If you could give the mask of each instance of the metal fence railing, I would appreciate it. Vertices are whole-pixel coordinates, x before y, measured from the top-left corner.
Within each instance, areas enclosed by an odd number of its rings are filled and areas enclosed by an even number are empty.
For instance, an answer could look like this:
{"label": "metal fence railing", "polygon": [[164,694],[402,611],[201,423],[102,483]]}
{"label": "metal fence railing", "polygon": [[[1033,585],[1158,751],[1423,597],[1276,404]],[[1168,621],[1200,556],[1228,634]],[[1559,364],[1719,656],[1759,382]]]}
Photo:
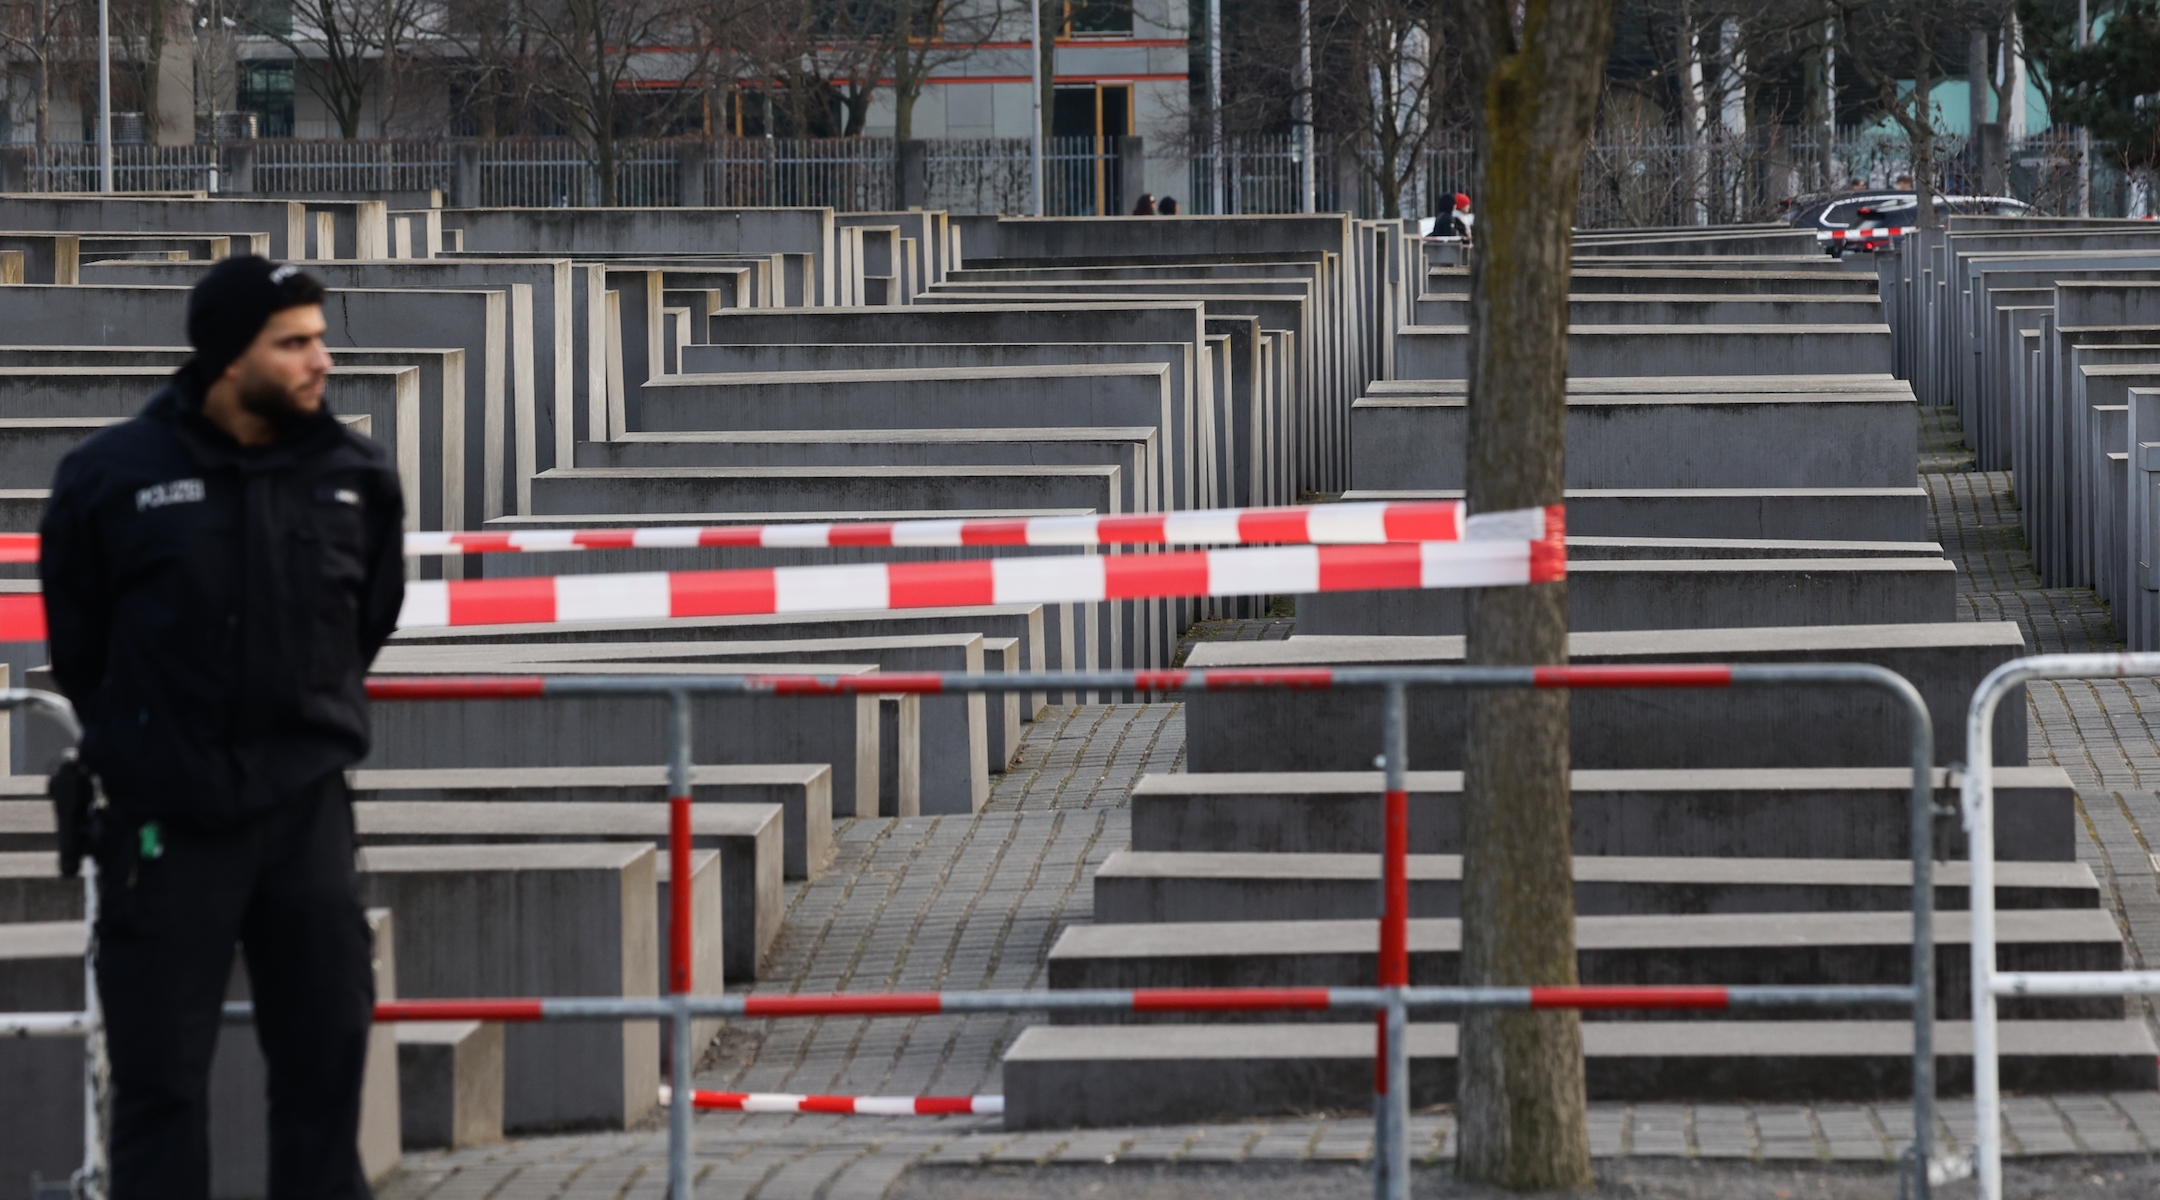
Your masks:
{"label": "metal fence railing", "polygon": [[[1222,210],[1227,214],[1282,214],[1302,211],[1303,189],[1301,151],[1294,134],[1228,137],[1223,144],[1224,177]],[[1314,155],[1315,211],[1340,211],[1342,187],[1336,168],[1336,150],[1331,146],[1316,146]],[[1213,213],[1214,152],[1205,146],[1194,153],[1189,174],[1190,212]]]}
{"label": "metal fence railing", "polygon": [[2025,997],[2119,997],[2160,995],[2160,972],[2148,970],[2106,971],[2004,971],[1998,959],[1996,927],[1993,719],[2003,701],[2024,704],[2012,695],[2019,686],[2034,680],[2083,680],[2160,677],[2160,654],[2042,654],[2014,660],[1995,668],[1976,689],[1967,709],[1966,747],[1970,760],[1961,780],[1961,809],[1968,843],[1974,1123],[1973,1156],[1980,1200],[2002,1200],[2003,1115],[1998,1000]]}
{"label": "metal fence railing", "polygon": [[[113,147],[114,187],[123,191],[186,191],[215,189],[220,161],[215,148],[207,144],[187,144],[175,146],[117,145]],[[27,181],[32,190],[44,192],[93,192],[99,189],[99,157],[94,143],[55,143],[32,154]]]}
{"label": "metal fence railing", "polygon": [[[602,202],[597,156],[591,146],[569,138],[506,139],[272,140],[168,146],[115,146],[115,186],[122,191],[235,191],[293,195],[413,193],[439,189],[449,201],[457,192],[461,158],[476,175],[477,203],[486,206],[590,206]],[[614,203],[624,206],[671,206],[684,196],[682,171],[702,169],[703,203],[724,206],[825,206],[850,213],[902,209],[900,143],[891,138],[828,138],[620,139],[613,144]],[[951,212],[1022,214],[1030,211],[1030,140],[1025,138],[942,139],[922,143],[922,205]],[[1049,215],[1101,215],[1123,211],[1124,180],[1119,138],[1052,138],[1045,147],[1045,206]],[[98,185],[97,147],[87,143],[62,143],[30,151],[27,185],[40,192],[95,191]]]}
{"label": "metal fence railing", "polygon": [[[1438,1009],[1719,1010],[1748,1007],[1896,1007],[1912,1013],[1913,1137],[1904,1192],[1921,1200],[1928,1196],[1934,1119],[1934,953],[1932,941],[1933,736],[1926,702],[1904,677],[1870,664],[1659,665],[1370,668],[979,674],[891,673],[878,675],[692,676],[661,679],[597,676],[378,677],[368,680],[369,696],[380,701],[451,701],[644,696],[668,701],[669,788],[667,989],[663,996],[424,999],[378,1003],[377,1021],[505,1020],[666,1021],[669,1049],[668,1190],[678,1200],[694,1196],[695,1017],[906,1017],[941,1013],[1071,1011],[1131,1013],[1347,1010],[1377,1015],[1374,1073],[1374,1195],[1382,1200],[1410,1200],[1410,1014]],[[693,697],[923,694],[1059,691],[1069,688],[1151,692],[1373,689],[1383,692],[1383,847],[1376,986],[725,995],[696,991],[691,890]],[[1410,689],[1554,689],[1779,688],[1792,686],[1869,688],[1889,694],[1907,714],[1913,811],[1913,975],[1907,984],[1415,987],[1411,985],[1407,696]],[[85,1042],[85,1164],[75,1180],[80,1190],[103,1195],[105,1071],[102,1016],[94,1006],[82,1012],[0,1013],[0,1037],[82,1037]],[[77,734],[67,701],[44,693],[4,690],[0,708],[38,704]],[[95,866],[85,870],[86,921],[95,919]],[[93,954],[86,959],[86,997],[96,997]]]}
{"label": "metal fence railing", "polygon": [[258,151],[255,157],[252,184],[255,191],[292,193],[357,193],[416,192],[441,187],[454,165],[446,143],[432,140],[377,140],[373,141],[285,141],[257,143],[269,152]]}
{"label": "metal fence railing", "polygon": [[707,194],[711,203],[746,206],[828,206],[840,211],[889,211],[898,208],[893,144],[889,139],[841,138],[749,138],[718,142],[707,167]]}
{"label": "metal fence railing", "polygon": [[[954,213],[1024,214],[1030,210],[1030,141],[1025,138],[934,139],[920,142],[919,200],[902,184],[902,143],[890,138],[619,139],[614,145],[615,204],[658,207],[680,202],[685,164],[703,162],[702,202],[730,206],[828,206],[840,211],[893,211],[910,202]],[[1606,126],[1586,148],[1576,224],[1586,229],[1778,220],[1792,198],[1859,183],[1885,189],[1913,171],[1914,156],[1905,136],[1876,129],[1841,129],[1825,154],[1817,134],[1793,127],[1712,128],[1693,146],[1663,128]],[[477,166],[477,203],[493,206],[586,206],[602,200],[594,148],[570,137],[501,139],[255,140],[168,146],[115,146],[115,187],[130,191],[231,190],[294,195],[411,193],[439,189],[448,201],[456,192],[460,158]],[[2054,130],[2017,140],[2008,147],[2008,193],[2049,215],[2076,214],[2083,163],[2089,157],[2089,212],[2095,216],[2141,215],[2151,203],[2104,144],[2081,154],[2075,131]],[[1125,212],[1128,196],[1119,138],[1052,138],[1045,146],[1045,211],[1050,215],[1109,215]],[[1303,190],[1297,137],[1286,134],[1232,136],[1223,143],[1225,213],[1299,212]],[[1449,128],[1432,132],[1402,188],[1400,210],[1409,217],[1444,217],[1455,192],[1475,193],[1473,131]],[[1387,205],[1356,142],[1324,140],[1314,149],[1316,208],[1377,216]],[[58,143],[30,152],[27,183],[36,192],[96,190],[97,150],[90,143]],[[1935,138],[1930,175],[1940,193],[1981,191],[1979,163],[1962,134]],[[1184,178],[1150,178],[1148,191],[1177,195],[1186,213],[1212,213],[1214,154],[1204,143],[1191,152]]]}

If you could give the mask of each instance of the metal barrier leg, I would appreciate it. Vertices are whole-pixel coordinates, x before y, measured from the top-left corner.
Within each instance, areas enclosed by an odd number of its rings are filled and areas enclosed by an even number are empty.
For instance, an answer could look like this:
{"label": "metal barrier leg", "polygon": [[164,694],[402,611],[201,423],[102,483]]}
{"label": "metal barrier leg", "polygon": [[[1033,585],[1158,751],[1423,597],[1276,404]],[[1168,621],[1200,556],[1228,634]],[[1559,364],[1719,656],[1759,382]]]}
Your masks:
{"label": "metal barrier leg", "polygon": [[84,920],[87,935],[84,958],[84,1006],[88,1027],[84,1040],[84,1145],[82,1165],[71,1180],[71,1189],[78,1200],[103,1200],[108,1193],[108,1157],[106,1133],[109,1098],[109,1066],[96,966],[99,903],[97,882],[98,870],[95,860],[87,855],[81,865],[84,894]]}
{"label": "metal barrier leg", "polygon": [[671,1048],[669,1135],[669,1200],[690,1200],[695,1191],[691,1171],[694,1092],[694,1051],[689,999],[693,986],[694,953],[691,864],[692,835],[691,814],[691,709],[689,693],[679,690],[671,694],[669,785],[670,805],[670,989],[674,1012],[670,1022]]}
{"label": "metal barrier leg", "polygon": [[1407,1125],[1410,1108],[1410,1056],[1407,1040],[1408,1008],[1404,998],[1405,988],[1393,988],[1384,1017],[1388,1032],[1390,1090],[1386,1098],[1388,1113],[1385,1125],[1385,1138],[1376,1144],[1376,1156],[1384,1156],[1387,1167],[1386,1200],[1410,1200],[1410,1170]]}
{"label": "metal barrier leg", "polygon": [[1995,904],[1992,799],[1992,723],[2000,696],[2018,680],[2010,670],[2022,664],[2015,662],[1993,672],[1978,689],[1968,711],[1966,736],[1968,760],[1960,793],[1968,844],[1973,1073],[1975,1131],[1974,1164],[1980,1200],[2000,1200],[2002,1147],[1997,1006],[1994,990],[1995,958]]}
{"label": "metal barrier leg", "polygon": [[1406,687],[1397,683],[1386,688],[1383,767],[1385,775],[1381,929],[1379,942],[1378,985],[1392,992],[1387,1008],[1378,1015],[1375,1114],[1375,1192],[1379,1200],[1409,1200],[1407,1119],[1410,1109],[1410,1059],[1407,1041],[1407,1009],[1402,996],[1409,983],[1407,936],[1408,916],[1406,750]]}
{"label": "metal barrier leg", "polygon": [[1935,821],[1933,778],[1934,738],[1924,707],[1916,713],[1911,728],[1913,783],[1911,822],[1914,927],[1912,940],[1913,1016],[1913,1111],[1914,1129],[1911,1198],[1925,1200],[1930,1196],[1935,1088],[1935,1055],[1933,1033],[1936,996],[1936,971],[1933,929],[1934,905],[1932,875]]}

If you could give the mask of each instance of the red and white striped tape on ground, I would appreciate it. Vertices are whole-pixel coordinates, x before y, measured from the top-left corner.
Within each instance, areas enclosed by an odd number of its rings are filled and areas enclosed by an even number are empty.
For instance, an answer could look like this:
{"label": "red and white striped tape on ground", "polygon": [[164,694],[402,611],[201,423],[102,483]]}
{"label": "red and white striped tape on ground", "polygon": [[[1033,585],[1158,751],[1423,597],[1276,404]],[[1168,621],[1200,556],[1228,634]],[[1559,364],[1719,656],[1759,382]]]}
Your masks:
{"label": "red and white striped tape on ground", "polygon": [[[1463,522],[1464,540],[1366,545],[1300,545],[1112,556],[1082,556],[409,582],[398,624],[401,629],[921,608],[1019,603],[1063,603],[1233,595],[1268,595],[1342,591],[1507,586],[1559,580],[1566,575],[1563,509],[1558,506],[1475,515]],[[0,596],[0,641],[42,640],[45,618],[39,596]]]}
{"label": "red and white striped tape on ground", "polygon": [[1818,241],[1869,240],[1899,236],[1912,232],[1917,227],[1884,227],[1822,231],[1817,231]]}
{"label": "red and white striped tape on ground", "polygon": [[[823,1113],[857,1115],[996,1115],[1004,1112],[1003,1095],[901,1097],[871,1096],[854,1097],[764,1093],[733,1093],[698,1090],[693,1092],[693,1106],[698,1109],[763,1113]],[[664,1083],[658,1090],[661,1105],[672,1103],[672,1089]]]}
{"label": "red and white striped tape on ground", "polygon": [[[405,553],[411,556],[618,549],[1032,546],[1322,544],[1363,544],[1461,540],[1466,534],[1463,503],[1457,501],[1365,502],[1293,507],[1203,510],[1120,516],[1080,516],[998,520],[933,520],[522,531],[513,533],[417,532],[405,534]],[[0,564],[37,561],[38,534],[0,534]]]}

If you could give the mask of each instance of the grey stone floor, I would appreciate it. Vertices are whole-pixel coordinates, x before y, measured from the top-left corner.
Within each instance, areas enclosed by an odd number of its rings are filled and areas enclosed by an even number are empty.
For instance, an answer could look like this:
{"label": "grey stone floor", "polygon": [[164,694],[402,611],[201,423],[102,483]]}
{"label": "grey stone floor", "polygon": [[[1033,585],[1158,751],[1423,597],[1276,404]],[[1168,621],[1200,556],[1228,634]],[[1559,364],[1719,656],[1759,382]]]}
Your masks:
{"label": "grey stone floor", "polygon": [[[838,831],[836,860],[823,878],[795,895],[763,991],[1039,988],[1043,955],[1063,925],[1090,918],[1089,872],[1130,837],[1125,801],[1140,774],[1181,768],[1184,737],[1178,704],[1060,706],[1030,726],[1021,756],[979,817],[850,822]],[[911,1165],[1354,1161],[1370,1154],[1371,1122],[1365,1115],[1224,1125],[1005,1135],[994,1118],[874,1118],[711,1113],[697,1118],[700,1196],[770,1200],[878,1200]],[[2060,762],[2077,782],[2087,838],[2080,851],[2101,877],[2139,965],[2160,959],[2160,894],[2148,834],[2160,836],[2160,690],[2150,683],[2114,681],[2034,689],[2030,738],[2034,760]],[[1029,1018],[984,1016],[740,1023],[721,1036],[697,1075],[702,1088],[840,1094],[966,1094],[998,1091],[998,1058]],[[1923,465],[1938,539],[1963,568],[1958,602],[1964,619],[2016,620],[2036,651],[2112,649],[2107,612],[2088,589],[2041,589],[2025,552],[2008,475],[1971,472],[1944,417],[1929,416]],[[1599,1105],[1591,1113],[1593,1152],[1604,1159],[1629,1156],[1833,1163],[1889,1163],[1902,1148],[1910,1110],[1898,1105]],[[525,1138],[462,1152],[408,1154],[403,1174],[381,1193],[397,1200],[532,1200],[663,1195],[665,1134],[658,1130]],[[2011,1151],[2024,1155],[2149,1154],[2160,1144],[2160,1093],[2015,1097],[2008,1106]],[[1199,626],[1186,641],[1284,637],[1290,622],[1276,618]],[[1451,1155],[1452,1118],[1436,1111],[1413,1124],[1421,1158]],[[1953,1145],[1969,1145],[1970,1106],[1948,1104],[1939,1133]]]}

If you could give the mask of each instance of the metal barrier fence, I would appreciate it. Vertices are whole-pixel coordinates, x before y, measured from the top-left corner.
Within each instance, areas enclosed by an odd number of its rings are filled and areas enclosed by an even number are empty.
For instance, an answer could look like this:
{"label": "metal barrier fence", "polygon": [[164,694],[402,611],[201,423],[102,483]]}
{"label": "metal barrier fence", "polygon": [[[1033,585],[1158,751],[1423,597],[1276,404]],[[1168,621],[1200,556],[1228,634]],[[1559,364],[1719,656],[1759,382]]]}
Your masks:
{"label": "metal barrier fence", "polygon": [[[692,1197],[693,1017],[866,1017],[1021,1011],[1174,1012],[1358,1010],[1378,1013],[1375,1073],[1375,1192],[1385,1200],[1409,1200],[1409,1014],[1412,1009],[1473,1008],[1615,1010],[1895,1004],[1909,1006],[1913,1020],[1914,1135],[1909,1194],[1927,1196],[1933,1114],[1932,728],[1925,702],[1907,679],[1867,664],[1704,665],[1191,670],[972,674],[898,673],[867,676],[791,675],[654,678],[592,676],[380,677],[369,680],[368,693],[377,700],[508,700],[579,696],[662,696],[670,701],[668,993],[660,998],[559,997],[392,1001],[378,1005],[376,1019],[399,1021],[665,1020],[670,1025],[669,1196]],[[691,701],[696,695],[807,696],[1083,691],[1167,692],[1366,689],[1383,690],[1384,837],[1378,976],[1372,988],[1247,988],[764,996],[694,995],[690,853]],[[1730,987],[1589,986],[1411,987],[1408,943],[1408,690],[1414,687],[1461,689],[1671,689],[1858,685],[1888,692],[1909,712],[1912,774],[1913,980],[1909,985]],[[99,1113],[103,1082],[92,943],[85,967],[88,1005],[84,1013],[0,1014],[0,1036],[88,1035],[93,1046],[86,1087],[86,1156],[81,1193],[103,1195]],[[65,701],[42,692],[0,692],[0,707],[39,705],[76,731]],[[87,920],[95,921],[95,874],[86,863]]]}
{"label": "metal barrier fence", "polygon": [[2102,972],[2008,972],[1997,970],[1995,929],[1992,722],[1997,707],[2009,690],[2032,680],[2131,678],[2160,677],[2160,653],[2031,656],[2011,661],[1992,671],[1976,689],[1967,714],[1967,750],[1971,761],[1964,769],[1960,803],[1968,842],[1970,878],[1972,1013],[1975,1126],[1974,1164],[1981,1200],[2002,1200],[2002,1130],[1997,1000],[2001,997],[2074,997],[2160,995],[2160,971]]}

